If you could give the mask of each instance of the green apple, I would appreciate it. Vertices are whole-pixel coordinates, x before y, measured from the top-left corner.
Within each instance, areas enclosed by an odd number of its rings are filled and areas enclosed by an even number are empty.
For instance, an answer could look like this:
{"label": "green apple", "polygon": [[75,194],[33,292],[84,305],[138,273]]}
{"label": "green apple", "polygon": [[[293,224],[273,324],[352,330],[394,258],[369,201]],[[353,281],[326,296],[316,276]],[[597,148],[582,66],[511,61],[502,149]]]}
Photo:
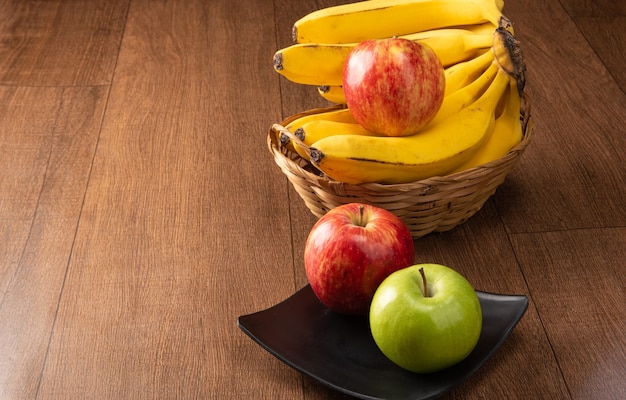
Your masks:
{"label": "green apple", "polygon": [[477,344],[482,328],[482,310],[475,290],[466,278],[451,268],[437,264],[417,264],[395,272],[388,276],[377,289],[372,300],[369,315],[371,332],[376,344],[387,358],[404,369],[418,373],[427,373],[439,371],[458,363],[468,356]]}

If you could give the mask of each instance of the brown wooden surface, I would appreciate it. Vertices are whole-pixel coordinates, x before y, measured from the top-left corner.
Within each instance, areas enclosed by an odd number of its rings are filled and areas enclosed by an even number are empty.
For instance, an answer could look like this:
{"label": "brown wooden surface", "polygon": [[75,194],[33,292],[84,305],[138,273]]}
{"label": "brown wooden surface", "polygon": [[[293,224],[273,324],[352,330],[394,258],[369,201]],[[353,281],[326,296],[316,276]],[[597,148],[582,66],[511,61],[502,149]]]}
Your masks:
{"label": "brown wooden surface", "polygon": [[[336,399],[345,397],[294,371],[262,349],[237,328],[237,317],[278,303],[306,284],[302,260],[304,241],[315,220],[273,162],[264,142],[268,126],[295,112],[327,104],[311,89],[282,80],[272,69],[271,54],[290,43],[291,24],[306,13],[341,0],[154,1],[148,0],[27,2],[0,0],[0,399],[241,399]],[[478,214],[453,231],[416,240],[417,260],[448,264],[463,272],[478,290],[529,295],[529,309],[505,344],[472,378],[445,396],[450,399],[626,399],[626,152],[625,8],[622,2],[586,0],[538,1],[508,0],[504,9],[523,44],[528,68],[528,88],[536,124],[535,139],[505,183]]]}

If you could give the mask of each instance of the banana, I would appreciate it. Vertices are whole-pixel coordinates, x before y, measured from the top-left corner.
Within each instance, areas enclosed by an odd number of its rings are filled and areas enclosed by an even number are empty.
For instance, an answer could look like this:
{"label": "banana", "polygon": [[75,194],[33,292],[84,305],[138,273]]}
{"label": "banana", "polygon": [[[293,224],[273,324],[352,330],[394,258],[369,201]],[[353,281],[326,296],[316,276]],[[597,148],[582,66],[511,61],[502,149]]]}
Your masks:
{"label": "banana", "polygon": [[494,60],[494,53],[489,49],[476,57],[466,61],[455,64],[445,69],[446,84],[445,91],[446,96],[473,82],[481,73],[485,71]]}
{"label": "banana", "polygon": [[[494,53],[489,49],[476,57],[469,60],[452,65],[444,70],[446,83],[445,88],[445,96],[464,87],[476,80],[479,75],[487,69],[494,60]],[[344,96],[342,86],[319,86],[318,91],[321,96],[327,100],[337,104],[347,104]]]}
{"label": "banana", "polygon": [[470,25],[466,25],[451,27],[451,29],[463,29],[479,35],[486,34],[492,34],[494,30],[499,26],[495,25],[491,22],[485,22],[485,23]]}
{"label": "banana", "polygon": [[[276,52],[273,57],[273,64],[275,71],[291,81],[296,83],[319,86],[342,86],[343,66],[348,55],[357,43],[334,44],[314,43],[304,43],[291,45]],[[493,33],[477,35],[463,29],[440,29],[435,31],[424,32],[402,36],[403,38],[420,42],[430,46],[440,60],[444,68],[477,56],[483,50],[491,48],[493,44]]]}
{"label": "banana", "polygon": [[503,15],[500,19],[498,28],[500,28],[506,30],[512,35],[514,35],[514,29],[512,21],[507,18]]}
{"label": "banana", "polygon": [[352,123],[356,123],[356,122],[351,112],[348,108],[331,108],[333,109],[307,114],[295,119],[288,123],[285,127],[288,131],[295,132],[299,128],[310,122],[317,121],[339,122]]}
{"label": "banana", "polygon": [[291,137],[282,133],[280,136],[281,143],[286,146],[289,150],[297,152],[300,156],[308,161],[308,154],[298,141],[302,142],[304,138],[304,132],[302,128],[308,124],[313,124],[317,122],[328,123],[356,123],[350,111],[346,108],[334,109],[305,115],[292,121],[285,126],[286,130],[292,133],[296,138]]}
{"label": "banana", "polygon": [[[332,108],[330,109],[319,109],[295,118],[285,125],[284,129],[277,130],[278,134],[277,138],[282,143],[280,144],[293,152],[297,152],[297,148],[294,144],[293,135],[300,127],[307,123],[315,121],[328,121],[337,122],[356,123],[350,111],[346,108]],[[286,135],[287,131],[292,135]]]}
{"label": "banana", "polygon": [[495,77],[499,69],[498,63],[492,62],[492,64],[477,78],[472,82],[464,87],[455,91],[444,97],[444,100],[437,113],[433,119],[426,125],[426,128],[436,125],[455,114],[464,108],[476,101],[489,86]]}
{"label": "banana", "polygon": [[331,179],[351,184],[374,182],[389,184],[404,183],[448,173],[467,161],[483,142],[494,124],[496,107],[509,83],[509,75],[500,69],[490,86],[477,101],[436,125],[410,136],[402,137],[381,137],[346,135],[335,135],[317,141],[308,149],[311,163]]}
{"label": "banana", "polygon": [[505,107],[501,115],[496,118],[493,131],[489,137],[485,142],[470,159],[460,166],[453,172],[460,172],[486,163],[501,158],[523,139],[523,131],[520,118],[521,106],[521,98],[517,89],[517,84],[515,80],[511,80],[509,88],[504,95]]}
{"label": "banana", "polygon": [[519,94],[522,95],[525,85],[525,76],[526,68],[523,55],[521,48],[520,43],[506,27],[500,26],[494,31],[494,39],[492,49],[494,57],[501,67],[511,75],[517,82]]}
{"label": "banana", "polygon": [[368,131],[359,124],[355,122],[342,122],[323,120],[315,120],[304,124],[293,133],[305,144],[310,146],[317,141],[329,136],[338,135],[378,136],[382,136],[383,135]]}
{"label": "banana", "polygon": [[504,0],[368,0],[325,8],[312,12],[295,22],[292,29],[293,40],[297,43],[356,43],[369,39],[386,38],[445,27],[478,24],[489,22],[498,27]]}
{"label": "banana", "polygon": [[325,99],[333,103],[338,104],[346,104],[346,102],[342,86],[340,85],[324,85],[317,87],[319,94]]}
{"label": "banana", "polygon": [[[382,135],[368,131],[359,124],[355,122],[342,122],[319,119],[311,121],[305,123],[294,131],[294,135],[305,145],[310,146],[317,141],[329,136],[338,135],[376,136]],[[303,158],[308,160],[308,154],[302,146],[294,146],[295,151]]]}

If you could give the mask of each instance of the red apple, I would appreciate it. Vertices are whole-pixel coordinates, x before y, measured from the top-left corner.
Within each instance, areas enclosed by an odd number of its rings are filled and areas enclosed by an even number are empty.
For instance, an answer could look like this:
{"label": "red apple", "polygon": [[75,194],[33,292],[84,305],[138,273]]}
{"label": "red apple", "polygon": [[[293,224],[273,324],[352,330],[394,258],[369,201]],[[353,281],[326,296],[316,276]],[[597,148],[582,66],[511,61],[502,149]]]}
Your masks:
{"label": "red apple", "polygon": [[444,69],[438,57],[428,45],[402,38],[387,38],[389,39],[369,40],[357,44],[349,54],[345,62],[343,72],[343,88],[346,102],[356,121],[368,130],[389,136],[405,136],[414,134],[434,117],[443,102],[445,90],[445,78]]}
{"label": "red apple", "polygon": [[312,289],[321,302],[332,311],[343,314],[367,314],[373,296],[380,283],[393,272],[414,264],[414,242],[408,227],[395,215],[388,211],[374,206],[357,203],[351,203],[336,207],[320,218],[311,230],[305,244],[304,259],[306,274]]}

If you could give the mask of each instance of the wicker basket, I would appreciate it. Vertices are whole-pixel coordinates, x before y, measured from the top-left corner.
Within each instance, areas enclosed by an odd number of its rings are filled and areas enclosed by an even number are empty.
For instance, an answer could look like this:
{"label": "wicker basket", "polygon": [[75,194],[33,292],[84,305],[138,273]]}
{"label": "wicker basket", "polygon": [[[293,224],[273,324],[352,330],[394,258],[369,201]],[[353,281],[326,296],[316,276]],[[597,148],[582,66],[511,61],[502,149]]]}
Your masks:
{"label": "wicker basket", "polygon": [[[414,238],[418,238],[432,232],[443,232],[451,229],[466,221],[477,212],[502,183],[531,140],[534,128],[530,113],[530,105],[528,98],[523,97],[521,118],[524,132],[524,139],[502,158],[468,170],[445,176],[439,176],[403,184],[383,184],[371,183],[356,185],[330,180],[322,174],[306,160],[280,143],[278,139],[279,130],[275,125],[271,128],[267,138],[267,143],[276,163],[287,177],[310,211],[319,218],[331,209],[342,204],[357,202],[368,203],[393,212],[407,224]],[[329,108],[312,110],[292,116],[282,122],[279,126],[285,126],[298,117],[329,110]]]}

